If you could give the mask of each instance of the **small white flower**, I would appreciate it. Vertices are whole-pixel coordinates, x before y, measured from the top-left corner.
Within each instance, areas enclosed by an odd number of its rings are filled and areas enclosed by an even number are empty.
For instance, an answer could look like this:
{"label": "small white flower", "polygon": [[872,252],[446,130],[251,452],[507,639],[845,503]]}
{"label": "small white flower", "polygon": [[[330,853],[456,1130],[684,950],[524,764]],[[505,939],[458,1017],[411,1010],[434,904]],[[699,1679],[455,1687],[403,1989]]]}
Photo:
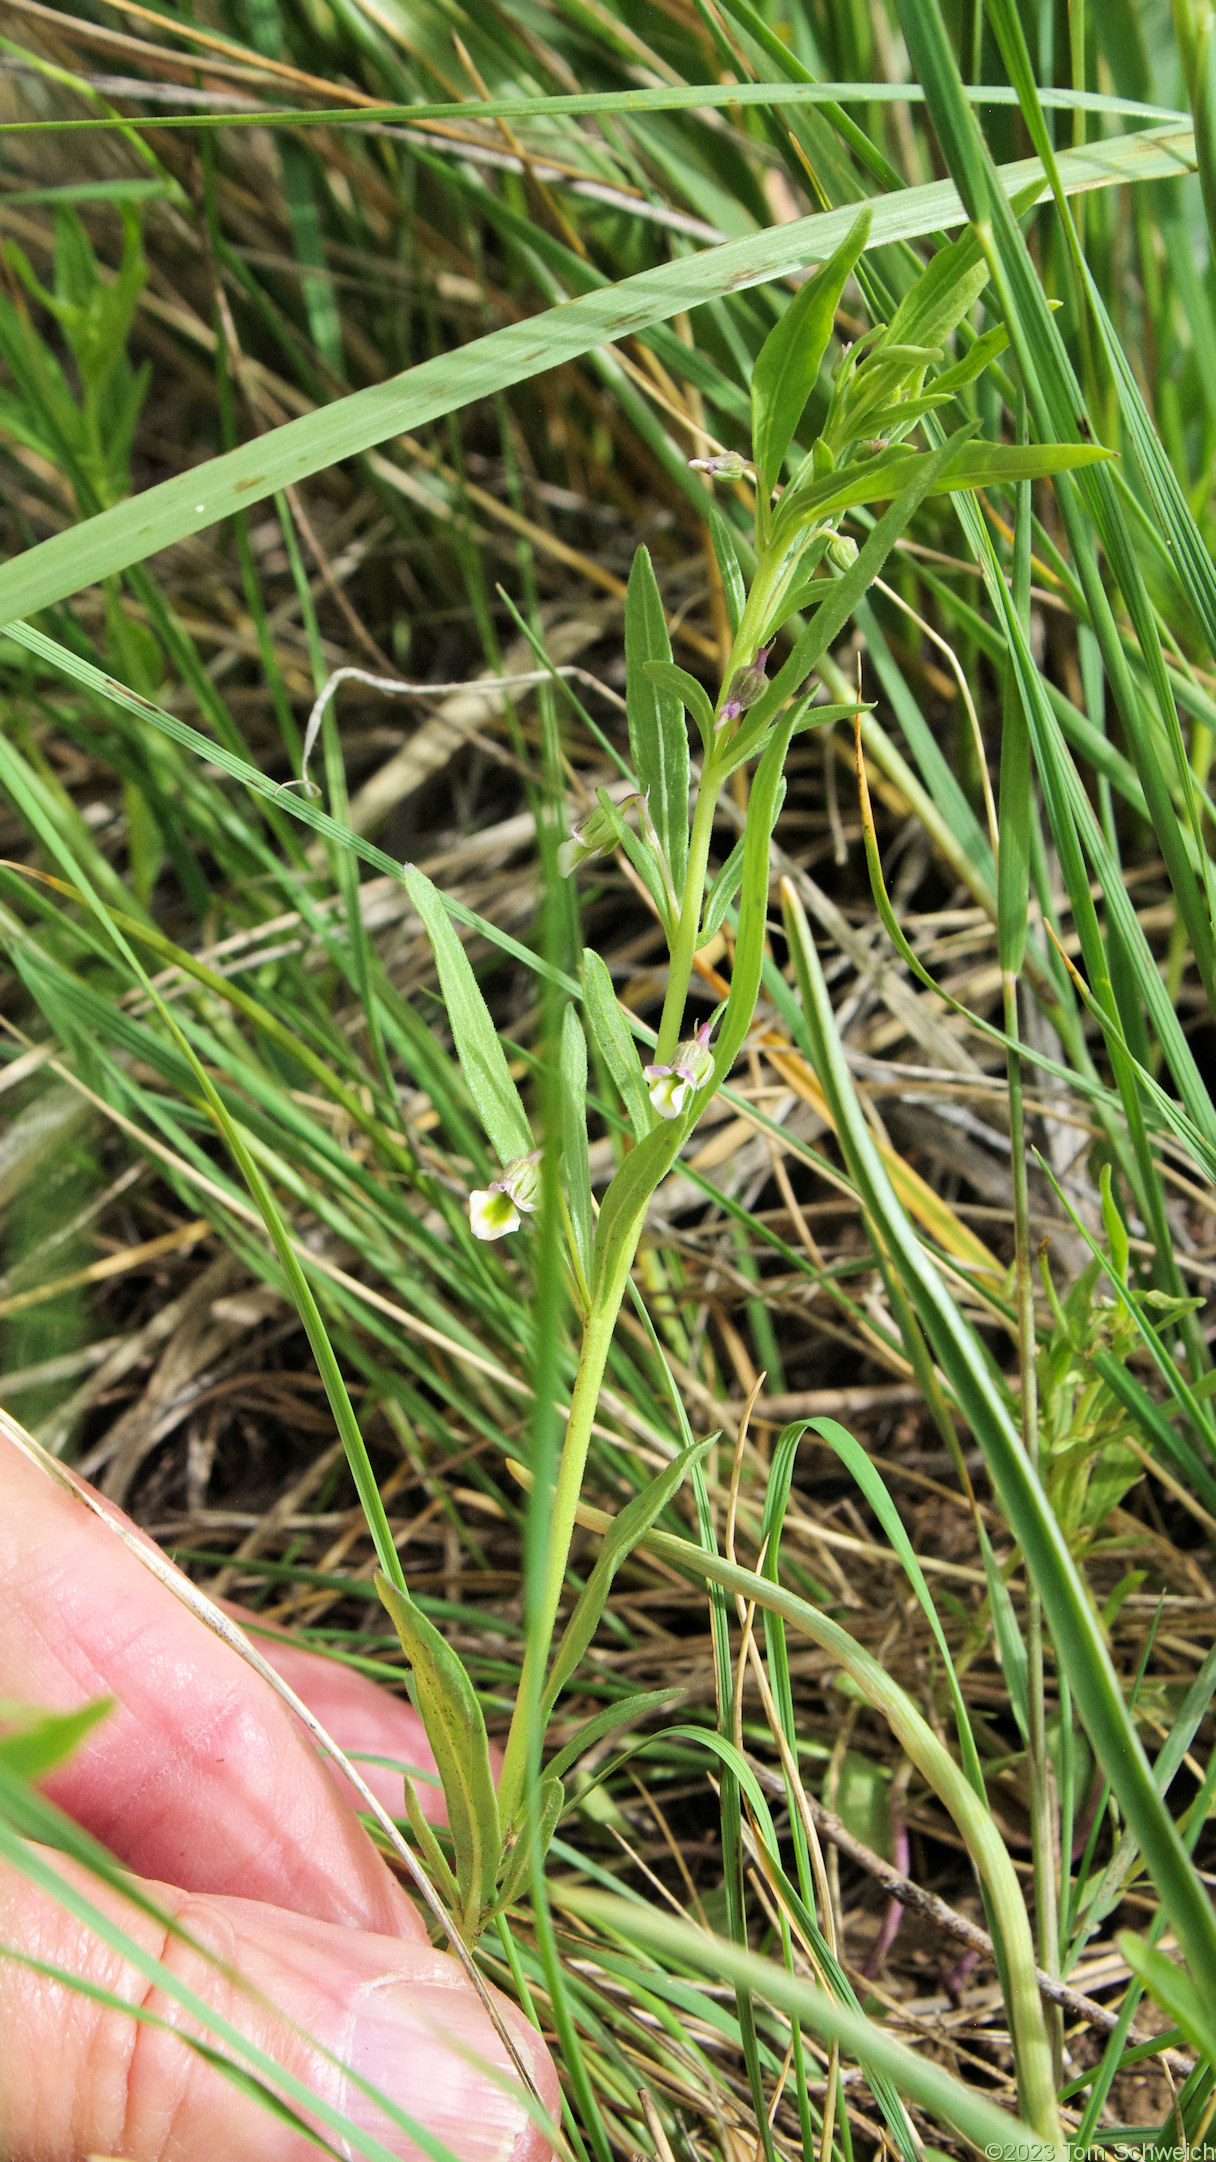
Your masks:
{"label": "small white flower", "polygon": [[694,1037],[678,1046],[670,1064],[652,1064],[643,1068],[643,1076],[650,1084],[650,1102],[660,1117],[672,1121],[682,1115],[690,1095],[701,1088],[713,1072],[714,1058],[708,1046],[712,1022],[705,1022]]}
{"label": "small white flower", "polygon": [[509,1195],[497,1183],[488,1189],[471,1191],[469,1198],[470,1226],[475,1237],[484,1241],[496,1240],[517,1229],[521,1219],[517,1208]]}
{"label": "small white flower", "polygon": [[520,1212],[531,1213],[537,1208],[540,1196],[539,1149],[509,1163],[500,1177],[486,1189],[471,1191],[469,1199],[470,1226],[476,1238],[485,1241],[495,1240],[515,1231],[521,1222]]}
{"label": "small white flower", "polygon": [[674,1068],[664,1069],[646,1068],[645,1073],[647,1079],[653,1078],[650,1090],[650,1102],[660,1117],[670,1120],[678,1118],[682,1113],[691,1088],[689,1080],[678,1073]]}

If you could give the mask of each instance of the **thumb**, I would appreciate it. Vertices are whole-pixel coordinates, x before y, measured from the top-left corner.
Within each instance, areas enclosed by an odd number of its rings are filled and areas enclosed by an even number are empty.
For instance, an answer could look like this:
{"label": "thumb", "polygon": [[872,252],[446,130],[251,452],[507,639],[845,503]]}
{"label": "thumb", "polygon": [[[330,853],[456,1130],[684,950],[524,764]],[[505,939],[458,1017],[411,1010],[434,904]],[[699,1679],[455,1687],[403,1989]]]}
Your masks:
{"label": "thumb", "polygon": [[[185,1894],[158,1883],[143,1888],[193,1941],[187,1945],[59,1854],[30,1847],[30,1865],[67,1881],[182,1986],[309,2090],[399,2156],[422,2162],[422,2150],[364,2094],[348,2071],[377,2088],[463,2162],[549,2162],[550,2148],[526,2115],[518,2077],[485,2009],[453,1959],[421,1945],[303,1917],[240,1898]],[[38,1969],[0,1952],[0,2153],[38,2162],[78,2162],[83,2155],[119,2155],[139,2162],[304,2162],[319,2149],[189,2045],[191,2036],[254,2070],[127,1956],[112,1948],[13,1862],[0,1864],[0,1947],[17,1947]],[[543,2042],[516,2009],[497,1997],[499,2011],[551,2114],[559,2107],[556,2077]],[[291,2107],[321,2130],[341,2155],[360,2152],[283,2088]],[[47,1967],[121,2001],[122,2010],[46,1975]]]}

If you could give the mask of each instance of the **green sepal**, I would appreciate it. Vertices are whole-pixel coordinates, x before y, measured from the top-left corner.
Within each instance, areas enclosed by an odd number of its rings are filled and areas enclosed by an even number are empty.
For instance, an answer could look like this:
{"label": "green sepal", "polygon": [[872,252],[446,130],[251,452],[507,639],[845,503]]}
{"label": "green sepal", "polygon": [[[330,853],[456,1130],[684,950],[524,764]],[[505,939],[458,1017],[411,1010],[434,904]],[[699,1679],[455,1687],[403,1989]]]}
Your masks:
{"label": "green sepal", "polygon": [[644,834],[635,832],[623,815],[622,808],[613,802],[606,789],[601,787],[596,791],[600,808],[596,815],[633,866],[655,905],[661,921],[670,936],[673,928],[674,897],[669,871],[658,850]]}

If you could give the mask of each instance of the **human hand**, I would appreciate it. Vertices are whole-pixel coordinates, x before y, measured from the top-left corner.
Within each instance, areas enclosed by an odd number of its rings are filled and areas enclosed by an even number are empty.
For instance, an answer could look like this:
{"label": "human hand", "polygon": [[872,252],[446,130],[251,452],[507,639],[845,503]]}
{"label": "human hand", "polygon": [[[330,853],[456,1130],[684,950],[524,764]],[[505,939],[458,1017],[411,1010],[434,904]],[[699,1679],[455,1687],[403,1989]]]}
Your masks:
{"label": "human hand", "polygon": [[[305,2036],[382,2090],[464,2162],[543,2162],[548,2146],[526,2116],[507,2050],[455,1959],[431,1950],[421,1922],[301,1729],[259,1676],[186,1610],[84,1506],[21,1453],[0,1427],[0,1697],[63,1711],[111,1694],[117,1706],[42,1790],[140,1877],[157,1906],[261,1993],[255,2000],[204,1958],[58,1854],[48,1858],[136,1941],[291,2073],[399,2155],[419,2153]],[[0,2153],[14,2162],[78,2162],[87,2155],[122,2156],[133,2162],[296,2162],[318,2150],[178,2039],[186,2014],[14,1864],[0,1861]],[[341,1744],[426,1767],[433,1761],[411,1708],[291,1642],[259,1638],[259,1646]],[[557,2080],[540,2036],[501,1998],[497,2007],[550,2112],[557,2114]],[[171,2031],[135,2020],[2,1955],[6,1945],[156,2013]],[[387,1775],[368,1767],[369,1783],[388,1798]],[[499,2086],[470,2057],[500,2072]]]}

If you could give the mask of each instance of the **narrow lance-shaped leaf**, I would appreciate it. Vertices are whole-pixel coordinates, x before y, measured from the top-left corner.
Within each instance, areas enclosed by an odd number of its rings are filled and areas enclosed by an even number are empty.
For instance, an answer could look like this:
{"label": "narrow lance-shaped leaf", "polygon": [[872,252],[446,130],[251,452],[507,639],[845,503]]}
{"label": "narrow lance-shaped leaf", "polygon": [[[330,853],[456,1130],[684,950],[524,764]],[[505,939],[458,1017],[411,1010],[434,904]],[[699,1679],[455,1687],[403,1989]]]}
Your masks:
{"label": "narrow lance-shaped leaf", "polygon": [[962,1764],[978,1793],[984,1793],[983,1778],[967,1709],[944,1630],[919,1560],[901,1518],[879,1472],[864,1449],[838,1422],[827,1417],[810,1420],[809,1425],[833,1448],[860,1487],[902,1565],[930,1627],[941,1656],[952,1699],[959,1736]]}
{"label": "narrow lance-shaped leaf", "polygon": [[547,1772],[560,1778],[576,1764],[580,1756],[601,1739],[669,1704],[685,1693],[681,1686],[675,1685],[656,1690],[639,1692],[613,1702],[584,1722],[546,1767]]}
{"label": "narrow lance-shaped leaf", "polygon": [[588,948],[583,955],[584,1011],[587,1027],[618,1089],[638,1138],[649,1132],[655,1121],[642,1073],[638,1049],[621,1012],[608,968],[599,955]]}
{"label": "narrow lance-shaped leaf", "polygon": [[561,1044],[561,1109],[562,1155],[572,1228],[579,1264],[585,1283],[590,1275],[593,1238],[590,1175],[586,1118],[586,1105],[588,1070],[586,1042],[575,1007],[568,1005],[563,1016]]}
{"label": "narrow lance-shaped leaf", "polygon": [[707,506],[707,520],[715,556],[722,579],[726,607],[732,635],[736,635],[746,602],[746,588],[732,531],[721,511],[711,503]]}
{"label": "narrow lance-shaped leaf", "polygon": [[708,750],[712,743],[715,725],[713,704],[703,686],[686,671],[670,661],[650,660],[645,665],[647,674],[658,690],[668,692],[680,700],[696,723]]}
{"label": "narrow lance-shaped leaf", "polygon": [[488,1139],[504,1164],[530,1153],[534,1145],[532,1133],[497,1032],[462,945],[453,928],[443,901],[430,879],[413,866],[406,874],[406,887],[430,938],[460,1065]]}
{"label": "narrow lance-shaped leaf", "polygon": [[683,888],[688,852],[689,760],[682,696],[651,675],[648,663],[673,664],[662,602],[647,549],[638,546],[628,582],[625,610],[626,696],[631,753],[637,778],[648,799],[650,813],[678,895]]}
{"label": "narrow lance-shaped leaf", "polygon": [[377,1571],[375,1587],[390,1616],[413,1671],[419,1709],[443,1784],[466,1930],[493,1904],[502,1846],[497,1801],[483,1715],[461,1660],[409,1597]]}
{"label": "narrow lance-shaped leaf", "polygon": [[862,210],[842,244],[816,274],[798,292],[768,336],[754,364],[751,383],[753,455],[765,485],[771,490],[778,480],[786,454],[816,382],[832,331],[837,307],[845,284],[867,243],[873,215],[868,206]]}
{"label": "narrow lance-shaped leaf", "polygon": [[614,1517],[605,1535],[596,1565],[576,1604],[562,1638],[545,1694],[544,1706],[546,1715],[560,1692],[575,1671],[596,1630],[616,1572],[641,1537],[646,1532],[679,1487],[690,1466],[701,1461],[711,1444],[707,1439],[683,1451]]}

